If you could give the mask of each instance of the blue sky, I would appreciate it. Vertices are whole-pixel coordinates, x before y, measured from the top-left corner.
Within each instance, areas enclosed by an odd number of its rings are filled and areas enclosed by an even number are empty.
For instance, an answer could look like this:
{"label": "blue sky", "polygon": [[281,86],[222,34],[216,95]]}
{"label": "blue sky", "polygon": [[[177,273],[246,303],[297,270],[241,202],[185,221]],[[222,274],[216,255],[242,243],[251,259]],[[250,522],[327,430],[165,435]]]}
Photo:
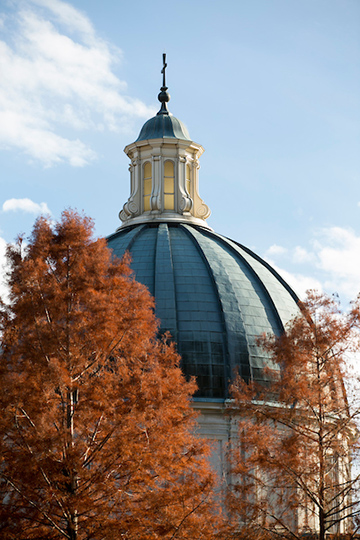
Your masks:
{"label": "blue sky", "polygon": [[187,125],[192,138],[207,150],[200,160],[200,194],[213,211],[208,223],[218,232],[239,241],[270,261],[301,295],[308,286],[339,294],[345,304],[360,291],[360,3],[356,0],[244,0],[161,2],[140,0],[136,2],[81,0],[2,0],[0,12],[0,260],[6,243],[12,241],[18,233],[29,233],[38,212],[49,212],[56,219],[69,206],[94,217],[97,235],[111,234],[120,224],[117,216],[129,193],[128,159],[123,152],[125,145],[135,140],[143,123],[158,110],[157,94],[161,83],[162,52],[168,53],[167,81],[171,96],[170,111]]}

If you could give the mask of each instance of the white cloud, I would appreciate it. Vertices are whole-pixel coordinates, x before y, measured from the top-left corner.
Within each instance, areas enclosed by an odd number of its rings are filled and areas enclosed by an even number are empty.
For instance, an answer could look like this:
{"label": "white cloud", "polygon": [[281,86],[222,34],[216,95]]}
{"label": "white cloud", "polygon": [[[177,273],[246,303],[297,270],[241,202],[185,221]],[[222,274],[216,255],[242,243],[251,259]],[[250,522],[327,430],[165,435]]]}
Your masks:
{"label": "white cloud", "polygon": [[31,0],[33,4],[34,4],[48,8],[54,15],[70,29],[72,29],[76,32],[80,32],[85,37],[87,36],[93,40],[95,37],[95,33],[92,25],[88,18],[79,11],[69,4],[59,0]]}
{"label": "white cloud", "polygon": [[301,263],[314,262],[315,260],[314,254],[299,246],[296,246],[293,252],[292,257],[292,258],[295,263]]}
{"label": "white cloud", "polygon": [[130,124],[133,117],[147,117],[154,112],[143,103],[126,95],[126,83],[120,80],[113,71],[115,64],[121,60],[121,51],[98,37],[90,21],[86,16],[69,4],[60,0],[26,0],[14,3],[17,10],[8,16],[6,23],[0,30],[5,39],[0,41],[0,70],[2,74],[0,81],[0,149],[19,149],[47,166],[66,161],[73,166],[83,166],[95,158],[97,154],[78,136],[74,137],[72,131],[105,129],[119,131]]}
{"label": "white cloud", "polygon": [[[274,260],[269,261],[302,298],[307,289],[313,289],[324,290],[330,294],[337,293],[347,301],[355,298],[360,293],[360,237],[353,230],[339,227],[327,227],[319,230],[315,233],[308,248],[298,246],[288,250],[279,246],[274,249],[272,245],[265,253],[265,258]],[[281,258],[281,267],[288,263],[288,268],[296,268],[295,272],[286,271],[276,266],[277,258]]]}
{"label": "white cloud", "polygon": [[286,270],[278,266],[272,260],[268,259],[267,260],[269,263],[279,274],[285,281],[294,291],[300,299],[304,299],[306,295],[306,291],[310,289],[314,289],[319,291],[323,291],[322,283],[317,279],[313,277],[299,273],[293,273]]}
{"label": "white cloud", "polygon": [[27,198],[19,199],[11,198],[13,199],[6,200],[3,204],[2,209],[4,212],[13,211],[23,211],[28,213],[37,214],[51,214],[50,210],[45,202],[40,203],[36,203],[31,200]]}
{"label": "white cloud", "polygon": [[278,244],[272,244],[274,245],[270,246],[266,252],[266,257],[276,256],[280,256],[285,254],[287,251],[287,249],[282,246],[276,245]]}
{"label": "white cloud", "polygon": [[360,291],[360,236],[357,236],[353,230],[336,227],[331,227],[321,231],[319,238],[314,241],[314,249],[318,259],[317,266],[326,273],[328,277],[325,282],[325,287],[341,292],[350,297],[355,297]]}

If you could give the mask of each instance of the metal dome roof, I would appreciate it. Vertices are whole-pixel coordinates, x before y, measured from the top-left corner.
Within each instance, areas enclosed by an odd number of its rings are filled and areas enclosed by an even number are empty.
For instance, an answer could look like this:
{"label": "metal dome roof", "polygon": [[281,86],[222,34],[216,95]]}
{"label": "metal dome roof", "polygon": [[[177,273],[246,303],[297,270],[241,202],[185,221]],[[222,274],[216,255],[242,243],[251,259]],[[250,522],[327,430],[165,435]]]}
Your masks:
{"label": "metal dome roof", "polygon": [[187,129],[184,124],[170,113],[167,107],[167,104],[170,100],[170,94],[167,92],[168,88],[165,81],[165,70],[167,66],[166,61],[166,54],[163,54],[163,67],[162,71],[163,77],[163,84],[158,95],[158,99],[161,103],[161,107],[157,115],[147,121],[143,126],[140,132],[139,136],[135,142],[151,139],[166,138],[174,138],[184,140],[191,140]]}
{"label": "metal dome roof", "polygon": [[236,369],[245,380],[253,379],[261,381],[267,378],[263,367],[270,364],[270,359],[256,344],[256,337],[265,332],[280,334],[288,320],[298,313],[297,296],[275,271],[264,261],[245,247],[208,229],[183,223],[148,223],[123,229],[108,237],[108,245],[119,258],[129,249],[132,256],[132,266],[136,279],[148,287],[156,302],[156,314],[161,324],[161,330],[170,332],[182,357],[183,372],[188,376],[196,376],[199,388],[196,398],[226,398],[229,380]]}
{"label": "metal dome roof", "polygon": [[185,140],[191,140],[188,130],[182,122],[169,113],[165,114],[158,114],[149,120],[144,124],[136,141],[137,142],[143,140],[162,138],[173,138]]}

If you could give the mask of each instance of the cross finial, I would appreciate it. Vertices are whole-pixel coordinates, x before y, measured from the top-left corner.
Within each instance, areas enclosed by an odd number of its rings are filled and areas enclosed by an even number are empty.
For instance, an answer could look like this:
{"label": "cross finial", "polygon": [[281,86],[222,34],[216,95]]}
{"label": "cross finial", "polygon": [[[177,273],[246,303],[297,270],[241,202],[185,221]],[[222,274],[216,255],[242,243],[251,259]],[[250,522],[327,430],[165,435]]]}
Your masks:
{"label": "cross finial", "polygon": [[161,71],[163,75],[163,84],[161,88],[160,89],[160,93],[158,96],[158,100],[160,101],[161,105],[160,112],[159,110],[158,114],[169,114],[169,112],[166,104],[170,99],[170,95],[167,91],[167,89],[165,77],[165,70],[167,67],[166,59],[166,55],[164,52],[163,57],[163,67]]}
{"label": "cross finial", "polygon": [[161,71],[161,72],[163,75],[163,86],[166,91],[166,84],[165,71],[167,66],[166,59],[166,53],[163,53],[163,67]]}
{"label": "cross finial", "polygon": [[160,89],[160,93],[158,95],[158,100],[160,101],[161,105],[160,111],[156,114],[161,115],[169,115],[169,112],[167,108],[167,103],[170,99],[170,95],[167,91],[165,72],[167,66],[166,59],[166,55],[167,54],[163,53],[163,67],[161,71],[163,75],[163,85]]}

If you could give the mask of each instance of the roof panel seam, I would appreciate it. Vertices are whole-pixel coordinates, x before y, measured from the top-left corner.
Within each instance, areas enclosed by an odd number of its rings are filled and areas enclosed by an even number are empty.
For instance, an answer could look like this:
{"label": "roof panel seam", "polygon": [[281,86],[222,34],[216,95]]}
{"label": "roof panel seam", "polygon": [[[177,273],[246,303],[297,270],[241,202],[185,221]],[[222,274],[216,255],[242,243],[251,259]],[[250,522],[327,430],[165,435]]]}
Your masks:
{"label": "roof panel seam", "polygon": [[[237,366],[236,357],[232,358],[229,348],[228,343],[230,339],[230,330],[228,326],[226,313],[223,304],[223,300],[219,292],[216,278],[213,271],[203,250],[193,232],[195,229],[198,234],[199,232],[196,227],[189,226],[189,225],[184,224],[180,226],[185,230],[186,234],[195,240],[195,245],[199,252],[204,262],[207,269],[213,285],[216,298],[217,298],[220,310],[222,323],[227,337],[225,341],[226,353],[228,360],[226,364],[227,369],[230,371],[232,366]],[[249,346],[240,307],[236,301],[241,323],[244,330],[244,336],[247,346],[247,352],[249,357]],[[248,363],[251,379],[252,377],[252,368],[248,357]],[[231,373],[226,373],[226,377],[231,379],[233,374]],[[225,390],[225,395],[229,395],[227,386]]]}
{"label": "roof panel seam", "polygon": [[[284,332],[284,325],[282,321],[281,317],[269,291],[256,271],[242,255],[232,244],[234,244],[238,247],[242,248],[243,247],[229,239],[225,238],[218,234],[210,231],[203,231],[209,236],[216,237],[222,244],[226,246],[234,252],[240,258],[246,267],[255,277],[258,283],[265,294],[267,299],[274,311],[276,315],[276,319],[280,327],[281,332]],[[258,260],[258,258],[255,259]],[[260,260],[261,263],[261,257]]]}

